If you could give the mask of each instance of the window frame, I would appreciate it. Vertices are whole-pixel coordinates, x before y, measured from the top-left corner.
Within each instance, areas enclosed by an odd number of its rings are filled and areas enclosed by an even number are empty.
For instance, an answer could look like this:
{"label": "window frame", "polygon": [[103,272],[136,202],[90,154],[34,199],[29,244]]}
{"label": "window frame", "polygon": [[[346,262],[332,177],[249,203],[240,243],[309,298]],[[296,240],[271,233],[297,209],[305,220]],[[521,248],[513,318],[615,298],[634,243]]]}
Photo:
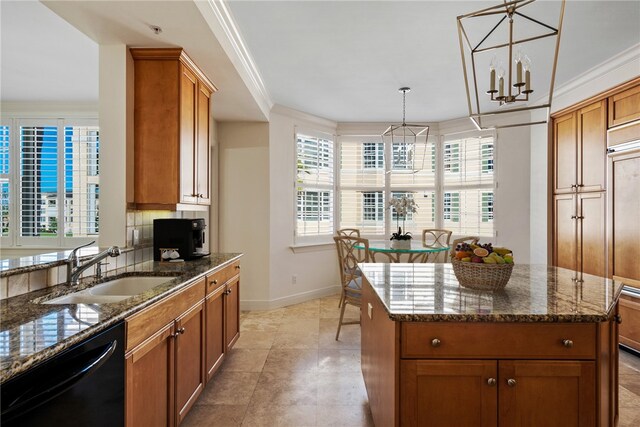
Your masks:
{"label": "window frame", "polygon": [[[9,127],[9,186],[9,214],[10,222],[8,236],[0,236],[0,243],[4,248],[13,249],[25,248],[36,249],[65,249],[74,247],[94,241],[99,238],[99,231],[97,236],[75,237],[67,237],[64,232],[65,156],[66,135],[65,128],[71,126],[99,126],[98,118],[89,114],[76,117],[73,113],[61,119],[59,114],[54,117],[48,116],[33,116],[26,114],[9,114],[0,121],[0,125]],[[51,126],[57,128],[57,192],[56,196],[58,232],[55,237],[29,236],[21,236],[19,231],[20,223],[19,219],[21,210],[19,203],[21,150],[20,127],[41,127]]]}
{"label": "window frame", "polygon": [[[338,178],[335,171],[337,166],[336,159],[336,138],[333,134],[311,129],[294,126],[293,141],[293,160],[294,164],[293,177],[294,188],[293,195],[294,204],[293,215],[293,247],[327,243],[332,242],[332,237],[336,228],[337,217],[336,181]],[[309,183],[301,182],[298,176],[299,161],[298,152],[298,140],[300,135],[310,138],[328,140],[329,144],[327,152],[328,157],[327,161],[323,166],[331,169],[332,180],[332,184],[320,183]],[[331,223],[330,232],[310,235],[300,235],[298,228],[298,191],[313,192],[329,192],[330,209],[328,213],[332,216],[329,220]]]}

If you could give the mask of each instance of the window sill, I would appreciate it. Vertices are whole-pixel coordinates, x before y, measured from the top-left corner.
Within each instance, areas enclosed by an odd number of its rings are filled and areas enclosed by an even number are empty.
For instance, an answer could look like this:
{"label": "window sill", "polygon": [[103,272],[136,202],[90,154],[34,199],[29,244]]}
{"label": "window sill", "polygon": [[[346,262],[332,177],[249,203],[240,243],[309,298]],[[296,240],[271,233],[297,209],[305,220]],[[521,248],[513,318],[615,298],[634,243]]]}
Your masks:
{"label": "window sill", "polygon": [[317,242],[319,243],[303,243],[294,245],[289,247],[293,253],[305,253],[331,250],[335,250],[335,242],[321,242],[323,243]]}

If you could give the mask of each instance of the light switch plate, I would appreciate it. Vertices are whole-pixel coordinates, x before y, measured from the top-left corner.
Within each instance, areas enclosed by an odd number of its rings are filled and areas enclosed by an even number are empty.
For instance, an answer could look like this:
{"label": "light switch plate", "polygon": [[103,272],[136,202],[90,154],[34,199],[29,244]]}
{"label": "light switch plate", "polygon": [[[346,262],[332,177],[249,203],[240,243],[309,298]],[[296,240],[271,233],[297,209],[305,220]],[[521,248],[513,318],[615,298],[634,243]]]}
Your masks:
{"label": "light switch plate", "polygon": [[136,228],[134,228],[132,232],[133,233],[132,240],[133,245],[138,245],[139,243],[139,230]]}
{"label": "light switch plate", "polygon": [[372,317],[372,307],[371,303],[368,303],[367,306],[367,313],[370,320]]}

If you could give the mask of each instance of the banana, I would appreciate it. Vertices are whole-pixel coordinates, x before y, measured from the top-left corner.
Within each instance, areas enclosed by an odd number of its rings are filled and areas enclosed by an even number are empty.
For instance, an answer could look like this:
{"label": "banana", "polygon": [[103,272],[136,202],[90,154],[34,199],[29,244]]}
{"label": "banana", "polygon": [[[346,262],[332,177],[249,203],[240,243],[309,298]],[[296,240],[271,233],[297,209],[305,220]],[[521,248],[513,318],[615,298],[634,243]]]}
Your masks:
{"label": "banana", "polygon": [[493,250],[493,252],[497,253],[499,255],[503,256],[513,252],[510,249],[501,247],[494,247]]}

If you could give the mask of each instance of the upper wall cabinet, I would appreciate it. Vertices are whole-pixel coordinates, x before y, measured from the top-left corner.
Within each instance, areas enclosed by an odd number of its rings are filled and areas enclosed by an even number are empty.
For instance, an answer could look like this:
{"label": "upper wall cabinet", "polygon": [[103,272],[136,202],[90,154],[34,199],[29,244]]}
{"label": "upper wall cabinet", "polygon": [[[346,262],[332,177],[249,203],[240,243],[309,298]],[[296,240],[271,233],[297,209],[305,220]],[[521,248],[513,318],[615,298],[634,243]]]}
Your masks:
{"label": "upper wall cabinet", "polygon": [[609,98],[609,118],[608,123],[609,127],[613,127],[634,121],[640,119],[640,85],[639,85],[614,95]]}
{"label": "upper wall cabinet", "polygon": [[554,192],[558,194],[574,192],[601,191],[605,190],[606,161],[606,101],[599,101],[580,109],[554,119]]}
{"label": "upper wall cabinet", "polygon": [[135,173],[134,180],[134,199],[137,209],[200,210],[210,205],[210,153],[209,146],[210,98],[216,88],[181,48],[153,49],[134,48],[130,50],[134,63],[135,80],[134,85],[134,139],[135,143],[134,156]]}

